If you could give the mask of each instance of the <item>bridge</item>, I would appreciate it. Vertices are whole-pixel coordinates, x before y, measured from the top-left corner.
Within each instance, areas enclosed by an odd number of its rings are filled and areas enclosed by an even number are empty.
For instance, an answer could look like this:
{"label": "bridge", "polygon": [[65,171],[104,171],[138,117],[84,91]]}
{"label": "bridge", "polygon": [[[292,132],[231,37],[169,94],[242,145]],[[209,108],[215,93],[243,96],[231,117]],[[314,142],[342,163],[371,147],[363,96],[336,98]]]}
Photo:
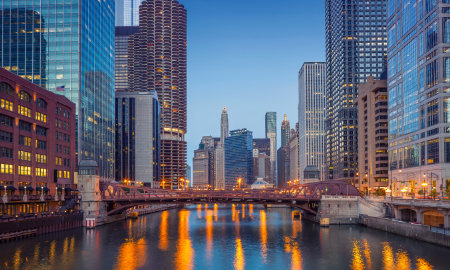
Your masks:
{"label": "bridge", "polygon": [[312,215],[317,215],[319,204],[323,196],[360,196],[359,191],[353,186],[345,182],[337,181],[324,181],[301,185],[297,185],[281,188],[242,190],[206,190],[202,191],[192,190],[174,190],[158,189],[135,186],[129,186],[117,183],[100,182],[100,186],[101,200],[107,204],[107,216],[124,213],[127,209],[140,205],[149,204],[185,204],[208,203],[261,204],[278,204],[289,205],[303,210]]}

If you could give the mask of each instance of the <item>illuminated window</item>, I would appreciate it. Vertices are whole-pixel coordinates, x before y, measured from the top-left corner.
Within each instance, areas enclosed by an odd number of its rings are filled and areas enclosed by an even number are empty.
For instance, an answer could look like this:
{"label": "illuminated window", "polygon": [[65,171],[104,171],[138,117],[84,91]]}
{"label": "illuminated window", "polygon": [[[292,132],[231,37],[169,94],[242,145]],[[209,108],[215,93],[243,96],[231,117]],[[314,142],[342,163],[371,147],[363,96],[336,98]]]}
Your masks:
{"label": "illuminated window", "polygon": [[18,166],[18,174],[21,175],[31,175],[31,167],[25,166]]}
{"label": "illuminated window", "polygon": [[3,173],[8,174],[12,174],[14,173],[13,169],[13,165],[7,164],[2,164],[4,163],[0,164],[0,172]]}
{"label": "illuminated window", "polygon": [[47,123],[45,122],[47,122],[47,118],[46,114],[40,113],[41,112],[36,112],[36,120],[43,122]]}
{"label": "illuminated window", "polygon": [[18,113],[25,116],[30,117],[31,117],[31,109],[28,108],[20,105],[18,107]]}
{"label": "illuminated window", "polygon": [[20,91],[19,93],[19,97],[20,99],[25,101],[31,103],[31,97],[29,93],[28,95],[28,93],[24,91]]}

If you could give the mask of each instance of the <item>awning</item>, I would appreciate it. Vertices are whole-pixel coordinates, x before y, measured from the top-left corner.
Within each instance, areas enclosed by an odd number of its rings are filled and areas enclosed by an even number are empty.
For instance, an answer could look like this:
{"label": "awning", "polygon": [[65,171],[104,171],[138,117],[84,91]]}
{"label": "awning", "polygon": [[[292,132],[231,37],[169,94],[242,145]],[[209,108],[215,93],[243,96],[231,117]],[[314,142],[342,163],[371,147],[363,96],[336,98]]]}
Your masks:
{"label": "awning", "polygon": [[67,192],[73,191],[72,188],[68,187],[64,189],[66,190],[64,191],[69,191]]}
{"label": "awning", "polygon": [[13,186],[8,186],[7,185],[6,190],[18,190]]}
{"label": "awning", "polygon": [[[26,190],[32,191],[35,189],[30,186],[28,186],[27,185]],[[19,186],[19,190],[25,190],[25,186]]]}
{"label": "awning", "polygon": [[35,188],[37,189],[35,190],[39,191],[44,190],[45,191],[49,191],[50,189],[46,187],[43,187],[43,190],[42,187],[39,186]]}
{"label": "awning", "polygon": [[58,191],[62,191],[62,188],[60,187],[57,188]]}

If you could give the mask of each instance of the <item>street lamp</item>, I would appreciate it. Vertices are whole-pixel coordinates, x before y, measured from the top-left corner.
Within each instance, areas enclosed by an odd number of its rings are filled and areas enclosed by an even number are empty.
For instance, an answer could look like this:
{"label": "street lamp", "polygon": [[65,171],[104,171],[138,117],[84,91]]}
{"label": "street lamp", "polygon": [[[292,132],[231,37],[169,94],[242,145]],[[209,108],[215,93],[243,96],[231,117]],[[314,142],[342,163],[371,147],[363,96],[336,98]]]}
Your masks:
{"label": "street lamp", "polygon": [[241,190],[241,178],[239,178],[238,181],[239,186],[239,190]]}
{"label": "street lamp", "polygon": [[186,180],[187,184],[187,190],[189,190],[189,180]]}
{"label": "street lamp", "polygon": [[425,189],[427,185],[427,184],[424,180],[422,184],[423,188],[424,198],[425,200]]}

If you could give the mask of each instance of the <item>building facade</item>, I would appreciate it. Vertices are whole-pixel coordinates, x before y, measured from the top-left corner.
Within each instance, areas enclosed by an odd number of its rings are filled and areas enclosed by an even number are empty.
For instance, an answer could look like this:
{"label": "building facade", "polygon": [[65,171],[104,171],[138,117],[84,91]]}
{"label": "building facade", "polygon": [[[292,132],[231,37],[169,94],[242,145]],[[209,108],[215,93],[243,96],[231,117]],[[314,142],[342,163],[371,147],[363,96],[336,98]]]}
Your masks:
{"label": "building facade", "polygon": [[209,172],[210,174],[209,167],[210,161],[209,157],[209,153],[208,149],[199,149],[194,151],[193,166],[193,188],[196,189],[200,189],[205,190],[208,188],[209,182]]}
{"label": "building facade", "polygon": [[282,187],[289,186],[290,184],[289,180],[290,176],[290,147],[288,146],[283,146],[278,149],[277,154],[277,171],[278,175],[277,177],[278,183],[278,187]]}
{"label": "building facade", "polygon": [[284,114],[284,119],[281,126],[281,147],[289,145],[290,137],[290,124],[288,120],[287,121],[287,116],[288,115]]}
{"label": "building facade", "polygon": [[139,26],[116,26],[115,29],[115,91],[128,91],[128,40],[131,35],[136,34],[139,30]]}
{"label": "building facade", "polygon": [[187,131],[187,72],[186,55],[187,51],[186,28],[187,19],[185,7],[174,0],[146,0],[140,5],[139,14],[139,33],[132,35],[129,40],[128,57],[128,81],[129,91],[144,92],[153,90],[157,92],[161,108],[161,138],[162,142],[161,149],[162,170],[161,174],[162,180],[165,184],[164,188],[179,188],[180,181],[186,173],[187,144],[185,140],[185,135]]}
{"label": "building facade", "polygon": [[448,134],[450,130],[450,59],[447,54],[450,46],[450,17],[448,13],[449,5],[443,1],[415,0],[403,1],[403,5],[399,6],[395,1],[389,0],[388,5],[387,17],[388,23],[388,95],[389,155],[391,187],[394,196],[402,196],[405,189],[407,195],[413,195],[423,188],[422,183],[426,183],[426,191],[427,195],[433,187],[440,193],[440,187],[446,188],[450,180],[450,138]]}
{"label": "building facade", "polygon": [[384,76],[379,80],[375,80],[371,75],[365,83],[359,84],[359,94],[354,103],[358,109],[358,172],[352,184],[360,190],[367,194],[376,189],[388,187],[388,168],[389,164],[388,147],[388,109],[387,82]]}
{"label": "building facade", "polygon": [[289,180],[293,183],[298,184],[299,182],[299,124],[297,123],[295,129],[291,129],[289,146],[290,148],[290,155],[289,153],[290,161],[290,171]]}
{"label": "building facade", "polygon": [[277,157],[276,159],[277,150],[277,146],[276,117],[276,112],[267,112],[265,116],[265,131],[266,139],[270,139],[270,150],[271,172],[271,178],[269,183],[272,184],[276,185],[276,180],[277,176],[276,171],[276,165]]}
{"label": "building facade", "polygon": [[1,174],[0,189],[3,200],[0,210],[1,215],[9,215],[55,211],[65,195],[69,197],[75,188],[74,181],[74,174],[77,164],[75,152],[76,122],[75,118],[76,112],[75,104],[63,96],[52,93],[0,67],[0,97],[1,101],[0,114],[0,176]]}
{"label": "building facade", "polygon": [[117,182],[125,181],[140,182],[145,186],[159,188],[159,184],[161,180],[161,151],[160,128],[160,107],[156,91],[148,92],[116,92],[115,105],[115,155],[116,161],[115,178]]}
{"label": "building facade", "polygon": [[139,8],[140,4],[145,0],[116,0],[115,9],[115,25],[118,26],[138,26],[139,24]]}
{"label": "building facade", "polygon": [[[114,178],[114,16],[115,2],[83,0],[50,2],[46,1],[22,0],[24,1],[2,1],[0,16],[2,21],[1,28],[2,50],[0,54],[2,67],[50,91],[64,96],[76,104],[77,130],[77,149],[78,159],[87,158],[93,158],[98,162],[100,175],[104,177]],[[89,31],[84,27],[89,24]]]}
{"label": "building facade", "polygon": [[221,190],[225,188],[225,151],[224,149],[225,139],[228,135],[229,131],[228,114],[225,106],[222,111],[221,117],[220,132],[220,144],[216,147],[215,156],[215,167],[216,169],[215,180],[213,184],[214,189],[219,189]]}
{"label": "building facade", "polygon": [[[358,83],[364,82],[367,77],[371,75],[378,79],[378,75],[386,68],[386,50],[387,46],[386,35],[386,6],[387,0],[373,1],[355,1],[345,4],[340,0],[325,0],[326,34],[326,76],[327,80],[326,105],[327,151],[326,155],[327,167],[327,179],[341,180],[349,182],[353,179],[357,168],[357,136],[356,132],[357,120],[357,111],[352,100],[358,96]],[[348,158],[344,162],[344,157]]]}
{"label": "building facade", "polygon": [[238,187],[238,179],[241,179],[241,185],[243,186],[252,184],[253,174],[253,155],[252,151],[253,147],[253,137],[252,132],[245,129],[240,130],[233,130],[225,140],[225,189],[232,189]]}
{"label": "building facade", "polygon": [[[315,165],[321,171],[321,179],[326,179],[327,167],[325,158],[326,154],[326,124],[325,126],[326,117],[326,64],[322,62],[305,62],[299,72],[298,82],[299,92],[299,104],[298,109],[299,127],[298,132],[299,144],[298,148],[299,176],[300,183],[304,184],[303,173],[304,169],[309,165]],[[343,150],[348,148],[344,145]],[[355,159],[353,162],[356,163]]]}
{"label": "building facade", "polygon": [[270,151],[271,147],[270,143],[270,139],[266,138],[254,138],[253,141],[253,150],[257,150],[259,154],[265,154],[270,157]]}
{"label": "building facade", "polygon": [[253,177],[252,181],[254,182],[259,178],[267,182],[270,178],[270,157],[265,154],[258,153],[258,152],[254,150],[253,155]]}

